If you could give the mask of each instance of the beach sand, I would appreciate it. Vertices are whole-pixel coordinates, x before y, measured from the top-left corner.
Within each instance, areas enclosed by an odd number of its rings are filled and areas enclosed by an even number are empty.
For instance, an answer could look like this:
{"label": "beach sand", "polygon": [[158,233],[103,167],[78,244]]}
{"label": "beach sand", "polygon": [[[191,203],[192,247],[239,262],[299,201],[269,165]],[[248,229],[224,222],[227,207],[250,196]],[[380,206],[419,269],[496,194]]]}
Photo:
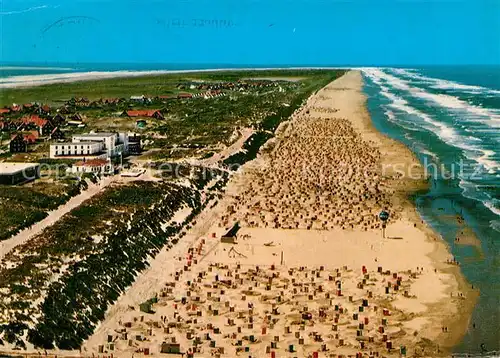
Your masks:
{"label": "beach sand", "polygon": [[[399,357],[402,349],[410,356],[428,357],[445,356],[464,334],[477,293],[470,289],[444,243],[420,219],[408,196],[428,185],[419,175],[422,169],[413,155],[406,147],[382,135],[373,128],[362,91],[362,75],[357,71],[351,71],[315,94],[286,122],[281,124],[274,139],[267,144],[257,159],[240,168],[230,180],[225,195],[216,206],[203,211],[187,234],[172,250],[162,250],[149,267],[107,312],[106,317],[82,348],[81,355],[128,357],[143,355],[161,355],[159,351],[179,348],[182,353],[196,351],[193,357],[273,357],[307,357],[372,356]],[[229,238],[222,243],[221,237],[236,221],[241,225],[234,242]],[[384,209],[391,213],[384,239],[378,213]],[[147,305],[138,306],[154,297],[149,314]],[[408,179],[410,169],[419,179]]]}

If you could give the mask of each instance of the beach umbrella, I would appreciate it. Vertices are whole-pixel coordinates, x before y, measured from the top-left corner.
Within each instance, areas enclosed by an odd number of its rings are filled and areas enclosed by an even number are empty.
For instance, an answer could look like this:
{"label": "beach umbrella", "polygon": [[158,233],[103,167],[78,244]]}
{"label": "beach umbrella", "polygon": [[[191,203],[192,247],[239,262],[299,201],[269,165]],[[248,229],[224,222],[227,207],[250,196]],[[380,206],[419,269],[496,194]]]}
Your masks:
{"label": "beach umbrella", "polygon": [[389,213],[386,211],[384,210],[380,212],[379,217],[383,224],[382,225],[383,234],[383,238],[385,238],[385,233],[386,223],[389,218]]}

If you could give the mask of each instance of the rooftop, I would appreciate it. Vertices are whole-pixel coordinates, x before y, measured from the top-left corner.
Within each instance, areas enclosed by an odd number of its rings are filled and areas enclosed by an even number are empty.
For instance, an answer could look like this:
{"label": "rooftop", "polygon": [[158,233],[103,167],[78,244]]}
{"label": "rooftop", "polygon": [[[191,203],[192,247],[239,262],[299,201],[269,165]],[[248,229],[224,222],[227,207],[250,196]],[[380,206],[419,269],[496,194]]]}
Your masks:
{"label": "rooftop", "polygon": [[155,109],[151,110],[130,110],[126,111],[127,115],[132,117],[139,116],[143,116],[150,117],[154,115],[154,114],[158,112],[159,114],[159,110]]}
{"label": "rooftop", "polygon": [[110,162],[108,160],[102,159],[90,159],[92,160],[80,161],[77,162],[73,165],[76,166],[101,166],[106,165]]}
{"label": "rooftop", "polygon": [[92,133],[77,135],[72,136],[76,138],[89,137],[97,138],[100,137],[106,137],[115,136],[118,134],[114,133],[105,132],[102,132],[98,133]]}
{"label": "rooftop", "polygon": [[87,141],[83,142],[62,142],[58,143],[50,144],[50,146],[56,146],[73,145],[87,145],[98,144],[102,144],[102,142],[96,141]]}
{"label": "rooftop", "polygon": [[37,163],[32,163],[14,162],[10,162],[8,163],[0,163],[0,175],[2,175],[13,174],[23,170],[39,166],[39,164]]}

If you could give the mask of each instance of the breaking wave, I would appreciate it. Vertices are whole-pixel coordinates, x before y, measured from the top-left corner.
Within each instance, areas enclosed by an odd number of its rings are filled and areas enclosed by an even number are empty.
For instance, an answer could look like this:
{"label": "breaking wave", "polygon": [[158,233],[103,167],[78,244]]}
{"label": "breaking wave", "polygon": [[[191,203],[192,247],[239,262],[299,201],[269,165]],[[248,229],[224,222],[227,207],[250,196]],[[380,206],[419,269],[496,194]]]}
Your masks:
{"label": "breaking wave", "polygon": [[[486,180],[500,178],[500,156],[497,151],[495,143],[499,142],[500,110],[474,106],[453,96],[444,94],[436,94],[417,86],[416,82],[421,86],[424,82],[433,87],[439,80],[421,76],[416,70],[364,68],[363,73],[371,82],[379,87],[379,93],[385,100],[381,105],[388,120],[406,130],[411,131],[422,131],[435,135],[444,143],[459,150],[465,161],[458,178],[464,196],[480,202],[493,213],[500,216],[500,201],[481,189],[485,186],[469,181],[473,179]],[[419,147],[418,143],[414,143],[415,148],[422,154],[432,154],[433,159],[440,160],[439,156],[429,151],[426,145]],[[422,103],[428,103],[423,108]]]}
{"label": "breaking wave", "polygon": [[[475,131],[465,129],[470,135],[460,134],[453,124],[440,121],[430,114],[425,113],[410,105],[407,100],[391,92],[390,88],[398,90],[409,96],[432,101],[442,108],[450,111],[459,110],[465,115],[465,124],[472,122],[486,125],[489,129],[500,126],[500,114],[494,114],[491,110],[470,105],[452,96],[432,94],[420,88],[414,87],[407,81],[387,73],[380,69],[369,68],[362,71],[373,83],[380,85],[380,94],[390,100],[389,107],[411,116],[406,122],[414,124],[420,123],[421,127],[435,134],[445,143],[462,150],[465,157],[481,165],[491,174],[500,169],[500,163],[494,159],[496,153],[490,149],[482,146],[482,140],[476,137]],[[467,117],[467,112],[471,112],[476,115]],[[405,122],[394,119],[390,120],[396,123]]]}
{"label": "breaking wave", "polygon": [[415,70],[401,69],[395,68],[391,68],[390,71],[395,74],[403,76],[420,82],[421,83],[430,85],[432,88],[446,90],[467,92],[476,94],[477,93],[486,93],[491,94],[500,95],[500,91],[484,87],[473,85],[469,85],[447,80],[429,77],[418,74]]}

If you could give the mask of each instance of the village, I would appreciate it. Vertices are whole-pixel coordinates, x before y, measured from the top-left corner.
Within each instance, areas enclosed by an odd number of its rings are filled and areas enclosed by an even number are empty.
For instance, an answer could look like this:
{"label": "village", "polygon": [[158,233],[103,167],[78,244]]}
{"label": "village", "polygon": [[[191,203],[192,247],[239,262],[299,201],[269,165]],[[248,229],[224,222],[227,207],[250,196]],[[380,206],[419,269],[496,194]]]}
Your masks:
{"label": "village", "polygon": [[[41,103],[14,104],[0,109],[0,156],[11,162],[24,162],[27,157],[38,159],[44,158],[74,160],[71,171],[75,173],[95,173],[114,174],[113,159],[118,156],[140,155],[142,151],[142,133],[148,133],[147,127],[165,120],[165,113],[170,111],[164,106],[171,101],[183,101],[200,98],[209,99],[228,95],[223,90],[240,92],[250,89],[276,87],[278,83],[271,81],[255,81],[245,82],[236,82],[204,84],[192,83],[178,84],[177,89],[189,89],[197,92],[181,92],[174,94],[153,96],[135,95],[128,98],[101,98],[93,100],[83,97],[74,97],[64,102],[62,106],[56,107]],[[109,114],[127,120],[126,131],[113,133],[93,129],[87,132],[96,110],[99,111],[97,120]],[[4,182],[18,184],[18,181],[9,180],[8,176],[14,177],[16,173],[3,168],[0,172]]]}

